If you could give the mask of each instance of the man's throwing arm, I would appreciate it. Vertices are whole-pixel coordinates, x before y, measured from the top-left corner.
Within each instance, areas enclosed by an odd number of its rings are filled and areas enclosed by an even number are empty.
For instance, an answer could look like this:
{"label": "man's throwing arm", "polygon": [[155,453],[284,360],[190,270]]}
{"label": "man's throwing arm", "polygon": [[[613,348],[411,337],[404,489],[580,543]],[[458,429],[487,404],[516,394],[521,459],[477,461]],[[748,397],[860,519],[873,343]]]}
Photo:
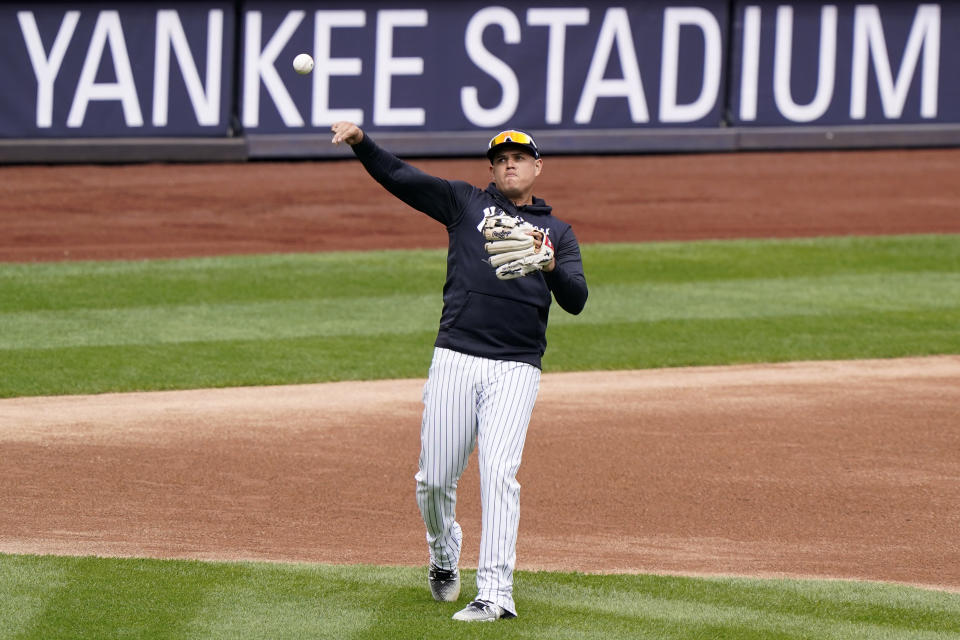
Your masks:
{"label": "man's throwing arm", "polygon": [[369,174],[393,195],[413,208],[448,226],[456,221],[450,217],[461,212],[454,183],[428,174],[398,158],[372,141],[366,134],[361,142],[351,147]]}

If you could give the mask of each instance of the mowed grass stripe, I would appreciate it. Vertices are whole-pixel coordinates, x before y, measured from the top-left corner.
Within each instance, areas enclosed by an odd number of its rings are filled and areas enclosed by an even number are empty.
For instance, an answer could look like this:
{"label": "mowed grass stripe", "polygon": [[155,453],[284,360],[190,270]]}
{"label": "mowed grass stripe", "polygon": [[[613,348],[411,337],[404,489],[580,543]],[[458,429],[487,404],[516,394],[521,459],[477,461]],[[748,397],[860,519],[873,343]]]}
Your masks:
{"label": "mowed grass stripe", "polygon": [[[212,571],[195,563],[175,563],[158,572],[156,561],[137,559],[119,561],[94,558],[39,559],[26,556],[0,556],[0,590],[5,607],[16,608],[25,601],[43,605],[30,607],[31,617],[15,622],[0,615],[0,637],[96,639],[114,637],[137,637],[170,638],[182,637],[182,625],[194,617],[197,602],[211,585],[214,575],[219,585],[227,585],[230,569]],[[27,579],[19,579],[15,587],[5,579],[9,569],[11,573],[29,573]]]}
{"label": "mowed grass stripe", "polygon": [[[437,324],[440,314],[440,297],[436,294],[404,295],[398,294],[374,297],[326,298],[240,303],[173,305],[157,307],[11,312],[1,315],[0,349],[35,349],[83,346],[136,345],[174,343],[419,333]],[[590,312],[577,316],[555,312],[552,325],[600,325],[623,322],[652,322],[674,319],[732,319],[916,310],[948,310],[960,308],[960,273],[921,272],[900,274],[868,274],[683,283],[593,285],[591,289]]]}
{"label": "mowed grass stripe", "polygon": [[99,393],[108,391],[161,390],[290,384],[335,381],[425,377],[431,355],[435,331],[416,334],[393,334],[386,340],[374,340],[367,336],[344,336],[255,341],[228,341],[143,345],[136,345],[7,351],[2,353],[7,374],[0,379],[0,397]]}
{"label": "mowed grass stripe", "polygon": [[345,252],[306,254],[281,254],[136,261],[39,263],[29,264],[0,263],[0,312],[46,310],[113,309],[178,305],[206,305],[324,298],[333,299],[380,296],[398,294],[437,294],[443,284],[445,265],[444,252],[436,250]]}
{"label": "mowed grass stripe", "polygon": [[[221,588],[208,590],[198,609],[176,637],[231,640],[241,638],[363,638],[365,630],[372,626],[377,614],[375,603],[362,601],[358,598],[329,598],[330,589],[339,587],[344,594],[360,592],[358,585],[327,579],[322,570],[314,571],[307,568],[277,565],[268,569],[246,565],[234,567],[238,577],[229,581]],[[205,567],[201,564],[198,568],[202,572]]]}
{"label": "mowed grass stripe", "polygon": [[[678,639],[682,638],[864,640],[872,639],[937,640],[956,637],[960,630],[960,594],[873,583],[830,581],[711,579],[634,575],[595,575],[519,571],[516,575],[516,595],[520,618],[491,625],[465,625],[449,619],[464,603],[435,603],[428,594],[423,568],[247,563],[209,563],[174,560],[0,556],[0,592],[7,606],[30,614],[0,617],[0,636],[24,639],[130,637],[153,638],[419,638],[428,639],[509,637],[514,638],[639,638]],[[465,569],[463,579],[471,585],[476,572]]]}
{"label": "mowed grass stripe", "polygon": [[[294,383],[424,375],[442,306],[443,251],[420,251],[262,256],[133,262],[0,265],[0,396]],[[628,368],[834,358],[887,357],[960,352],[960,235],[584,246],[583,251],[591,292],[585,312],[575,317],[553,308],[544,368],[548,371]]]}
{"label": "mowed grass stripe", "polygon": [[[548,608],[551,602],[576,602],[575,608],[596,615],[616,616],[625,620],[637,618],[638,637],[771,638],[854,638],[862,640],[914,640],[952,637],[952,622],[940,627],[942,620],[936,617],[912,616],[907,602],[924,606],[901,590],[847,582],[831,583],[814,581],[798,582],[781,581],[715,580],[680,582],[685,589],[664,593],[631,589],[585,589],[568,586],[549,589],[545,597],[534,588],[530,598],[539,610]],[[584,634],[590,631],[590,622],[587,618],[580,629],[568,623],[555,629],[558,634],[543,637],[592,637]],[[885,606],[885,600],[902,598],[902,606]],[[902,625],[905,615],[913,620],[910,626]],[[771,595],[775,590],[777,598],[763,598],[761,594]],[[810,599],[813,593],[817,594],[817,600]],[[902,624],[890,625],[896,619]],[[561,607],[561,617],[567,611]]]}
{"label": "mowed grass stripe", "polygon": [[82,346],[139,345],[248,340],[270,340],[307,337],[358,336],[416,333],[438,324],[442,301],[435,295],[395,295],[341,299],[309,299],[263,302],[180,305],[108,309],[88,309],[10,313],[0,316],[3,332],[0,336],[0,349],[30,348],[34,349]]}
{"label": "mowed grass stripe", "polygon": [[791,316],[756,318],[681,319],[649,322],[619,322],[596,326],[560,326],[550,329],[545,371],[581,371],[781,362],[807,360],[834,360],[938,355],[960,353],[960,308],[932,313],[919,311]]}
{"label": "mowed grass stripe", "polygon": [[[438,250],[364,252],[241,256],[164,260],[16,264],[0,262],[0,313],[13,311],[103,309],[197,304],[202,305],[326,298],[346,298],[428,294],[437,296],[445,278],[445,252]],[[918,235],[785,240],[710,241],[687,243],[607,244],[582,247],[589,284],[593,285],[715,282],[733,280],[812,277],[846,274],[915,273],[960,273],[960,235]]]}

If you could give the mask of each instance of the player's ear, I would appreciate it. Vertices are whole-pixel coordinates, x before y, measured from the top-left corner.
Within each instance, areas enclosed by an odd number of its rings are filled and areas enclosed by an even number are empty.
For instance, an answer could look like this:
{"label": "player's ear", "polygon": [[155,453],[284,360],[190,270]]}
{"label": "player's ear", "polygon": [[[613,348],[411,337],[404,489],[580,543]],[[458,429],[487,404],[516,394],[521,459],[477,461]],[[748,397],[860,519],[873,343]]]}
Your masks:
{"label": "player's ear", "polygon": [[542,170],[543,162],[542,158],[537,158],[535,161],[535,176],[539,176]]}

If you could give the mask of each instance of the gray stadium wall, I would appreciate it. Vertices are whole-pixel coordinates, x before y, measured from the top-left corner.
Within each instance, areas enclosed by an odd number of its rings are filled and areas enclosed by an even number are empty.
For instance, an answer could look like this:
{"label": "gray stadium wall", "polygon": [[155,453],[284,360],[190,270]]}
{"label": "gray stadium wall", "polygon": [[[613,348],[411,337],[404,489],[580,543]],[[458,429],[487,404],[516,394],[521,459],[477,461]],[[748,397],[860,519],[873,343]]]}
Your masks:
{"label": "gray stadium wall", "polygon": [[[195,161],[340,157],[350,152],[329,144],[329,124],[342,118],[356,121],[374,138],[405,156],[471,156],[498,130],[515,127],[531,131],[547,154],[687,152],[790,149],[960,146],[960,3],[889,0],[870,3],[701,0],[693,2],[506,2],[493,6],[477,2],[248,2],[177,2],[3,3],[0,7],[0,57],[3,67],[0,107],[0,163]],[[297,75],[290,64],[299,52],[311,52],[318,63],[312,75]]]}

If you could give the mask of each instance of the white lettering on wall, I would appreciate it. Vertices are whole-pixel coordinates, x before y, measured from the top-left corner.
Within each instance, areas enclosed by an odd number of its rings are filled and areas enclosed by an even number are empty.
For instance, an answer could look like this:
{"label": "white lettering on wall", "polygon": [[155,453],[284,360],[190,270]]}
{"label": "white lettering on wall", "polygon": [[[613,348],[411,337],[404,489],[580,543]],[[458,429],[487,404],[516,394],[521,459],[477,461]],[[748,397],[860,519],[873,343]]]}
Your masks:
{"label": "white lettering on wall", "polygon": [[[895,78],[878,5],[856,5],[853,16],[851,75],[850,118],[854,120],[866,119],[871,61],[875,74],[884,116],[889,119],[901,118],[906,105],[907,96],[917,74],[917,67],[923,65],[920,77],[920,117],[935,118],[938,114],[941,18],[939,4],[924,4],[918,6]],[[841,36],[838,27],[838,11],[836,5],[821,6],[819,48],[809,47],[803,57],[812,59],[811,50],[818,56],[817,86],[813,99],[805,105],[797,104],[792,93],[794,6],[778,6],[775,35],[773,93],[776,110],[790,122],[810,122],[823,117],[835,101],[838,41]],[[741,76],[740,81],[740,118],[744,121],[756,121],[759,90],[765,80],[760,78],[761,26],[761,7],[748,5],[744,10]]]}
{"label": "white lettering on wall", "polygon": [[52,119],[54,99],[54,83],[58,75],[69,44],[80,18],[80,11],[66,11],[48,57],[45,53],[33,11],[20,11],[17,15],[37,82],[36,127],[41,128],[48,128],[52,126]]}
{"label": "white lettering on wall", "polygon": [[549,27],[548,38],[546,80],[545,90],[546,94],[545,121],[549,124],[559,124],[562,120],[563,86],[565,64],[566,32],[568,26],[581,26],[589,24],[589,10],[585,8],[530,8],[527,13],[527,24],[534,26],[545,26]]}
{"label": "white lettering on wall", "polygon": [[[151,109],[148,125],[160,129],[194,118],[201,127],[221,127],[228,100],[221,85],[233,72],[223,66],[235,32],[245,33],[237,61],[242,85],[237,109],[247,130],[264,127],[261,109],[272,109],[269,128],[324,127],[340,119],[382,127],[437,127],[440,119],[427,120],[430,104],[449,110],[443,126],[497,127],[517,118],[523,99],[529,126],[625,126],[651,122],[640,65],[660,87],[646,86],[658,100],[657,123],[701,123],[723,100],[726,11],[681,3],[663,7],[662,20],[631,5],[485,6],[470,15],[440,15],[441,9],[408,8],[315,10],[311,35],[307,33],[308,12],[275,8],[244,12],[240,23],[224,31],[232,16],[221,9],[190,11],[190,17],[173,9],[74,10],[36,9],[15,12],[26,51],[15,52],[19,74],[36,77],[36,103],[23,119],[36,128],[134,129],[145,126],[143,111]],[[940,33],[946,25],[941,2],[912,2],[907,14],[884,3],[854,2],[843,12],[836,0],[808,4],[786,0],[768,6],[733,4],[742,13],[731,21],[741,26],[728,35],[740,50],[739,87],[739,121],[752,122],[760,117],[789,123],[848,122],[903,119],[938,118],[940,69],[955,61],[956,43]],[[309,50],[317,62],[310,79],[294,76],[287,57]],[[447,52],[431,35],[466,20],[462,43]],[[123,114],[113,123],[94,122],[95,101]],[[291,98],[295,81],[299,92],[311,91],[310,115]],[[470,73],[487,74],[475,87],[456,79]],[[427,72],[437,95],[417,93]],[[609,123],[598,121],[611,103],[619,109]],[[23,100],[34,99],[29,87]]]}
{"label": "white lettering on wall", "polygon": [[217,126],[220,121],[220,112],[223,24],[223,11],[218,9],[209,10],[207,30],[206,81],[202,83],[178,14],[175,10],[161,10],[157,11],[155,55],[153,112],[152,125],[160,127],[166,126],[168,121],[170,71],[170,51],[172,47],[185,82],[188,94],[199,124],[205,126]]}
{"label": "white lettering on wall", "polygon": [[[717,103],[722,74],[723,46],[720,26],[715,17],[710,11],[700,8],[667,8],[664,13],[664,28],[661,62],[661,80],[659,118],[661,122],[693,122],[707,116]],[[703,35],[704,43],[703,81],[699,95],[693,103],[681,105],[677,101],[680,48],[680,28],[686,24],[699,28]]]}
{"label": "white lettering on wall", "polygon": [[262,14],[258,11],[250,11],[246,13],[245,25],[243,110],[242,122],[245,127],[255,127],[259,125],[260,91],[261,80],[278,110],[285,125],[289,127],[303,127],[305,123],[277,72],[275,64],[277,58],[305,16],[305,11],[289,11],[284,19],[265,47],[261,51],[262,33]]}
{"label": "white lettering on wall", "polygon": [[897,77],[894,81],[878,7],[874,5],[856,6],[854,23],[852,78],[850,115],[853,120],[866,118],[868,58],[873,59],[883,110],[885,117],[893,119],[901,117],[904,109],[907,95],[923,50],[923,70],[921,78],[921,104],[920,115],[925,118],[933,118],[937,116],[940,43],[940,6],[931,4],[918,6]]}
{"label": "white lettering on wall", "polygon": [[[649,122],[649,114],[627,13],[621,6],[607,9],[600,31],[587,76],[574,117],[576,124],[586,124],[591,121],[598,97],[625,97],[628,103],[632,122],[637,123]],[[607,79],[604,74],[612,53],[615,45],[624,78]]]}
{"label": "white lettering on wall", "polygon": [[501,88],[501,101],[489,109],[480,104],[478,88],[474,86],[462,87],[460,92],[462,109],[465,116],[474,126],[493,127],[503,124],[512,118],[519,104],[520,91],[517,76],[510,66],[487,50],[482,41],[483,33],[489,25],[498,25],[503,30],[505,44],[518,44],[521,39],[521,31],[518,19],[510,10],[500,7],[489,7],[478,11],[468,22],[465,34],[465,46],[468,57],[478,68],[483,70],[498,82]]}
{"label": "white lettering on wall", "polygon": [[744,11],[742,54],[740,85],[740,118],[744,121],[753,121],[757,118],[760,54],[761,26],[761,8],[756,6],[747,6]]}
{"label": "white lettering on wall", "polygon": [[330,109],[330,76],[360,76],[362,72],[362,59],[353,57],[332,57],[332,30],[336,27],[356,28],[366,26],[366,13],[361,10],[318,10],[315,14],[314,47],[313,94],[311,124],[315,126],[325,126],[341,120],[351,121],[362,126],[364,119],[364,111],[358,108],[344,109]]}
{"label": "white lettering on wall", "polygon": [[789,6],[778,7],[776,33],[776,48],[774,58],[774,96],[778,110],[788,119],[795,122],[811,122],[823,116],[829,107],[833,98],[835,82],[837,39],[837,8],[833,5],[826,5],[821,9],[819,57],[817,87],[813,100],[806,105],[799,105],[794,101],[791,88],[791,75],[793,40],[793,8]]}
{"label": "white lettering on wall", "polygon": [[399,108],[391,106],[392,84],[392,77],[399,75],[422,75],[424,68],[423,57],[393,57],[393,33],[396,27],[425,27],[428,23],[428,12],[422,8],[414,10],[382,10],[378,12],[376,36],[376,50],[374,88],[374,124],[385,126],[399,125],[422,126],[426,120],[425,110],[421,108]]}
{"label": "white lettering on wall", "polygon": [[[99,13],[80,76],[77,88],[67,121],[67,127],[80,128],[83,124],[89,102],[96,100],[120,100],[126,126],[131,127],[141,127],[144,123],[119,14],[116,10],[107,10]],[[107,44],[109,46],[115,74],[117,82],[96,82],[96,76],[101,64]]]}

